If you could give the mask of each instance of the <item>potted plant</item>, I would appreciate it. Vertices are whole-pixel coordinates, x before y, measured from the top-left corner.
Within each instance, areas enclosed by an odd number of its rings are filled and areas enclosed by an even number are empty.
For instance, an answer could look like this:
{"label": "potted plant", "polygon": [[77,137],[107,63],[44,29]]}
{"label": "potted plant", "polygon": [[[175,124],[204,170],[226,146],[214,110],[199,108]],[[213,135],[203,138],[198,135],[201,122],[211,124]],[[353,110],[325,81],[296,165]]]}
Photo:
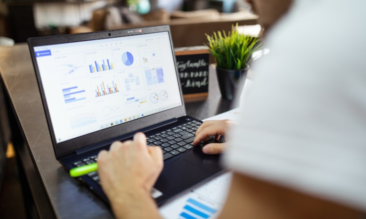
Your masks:
{"label": "potted plant", "polygon": [[237,30],[237,24],[235,29],[233,25],[232,31],[226,34],[224,30],[222,34],[220,31],[213,33],[213,37],[206,34],[208,41],[208,45],[210,52],[213,56],[217,64],[216,69],[217,76],[222,97],[226,99],[232,100],[240,81],[244,81],[246,77],[253,52],[259,49],[260,46],[259,39],[256,37],[240,34]]}

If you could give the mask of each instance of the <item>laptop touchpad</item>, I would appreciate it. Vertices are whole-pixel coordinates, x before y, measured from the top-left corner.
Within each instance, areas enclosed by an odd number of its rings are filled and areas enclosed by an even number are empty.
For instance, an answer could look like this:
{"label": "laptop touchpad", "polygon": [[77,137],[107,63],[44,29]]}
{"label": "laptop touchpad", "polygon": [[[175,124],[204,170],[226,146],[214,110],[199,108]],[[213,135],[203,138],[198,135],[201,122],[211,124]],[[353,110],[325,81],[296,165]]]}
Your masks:
{"label": "laptop touchpad", "polygon": [[182,156],[176,159],[166,163],[162,173],[158,179],[156,183],[155,187],[164,193],[175,193],[180,190],[180,191],[186,189],[196,183],[202,180],[200,178],[205,178],[205,174],[202,168],[200,168],[182,158]]}

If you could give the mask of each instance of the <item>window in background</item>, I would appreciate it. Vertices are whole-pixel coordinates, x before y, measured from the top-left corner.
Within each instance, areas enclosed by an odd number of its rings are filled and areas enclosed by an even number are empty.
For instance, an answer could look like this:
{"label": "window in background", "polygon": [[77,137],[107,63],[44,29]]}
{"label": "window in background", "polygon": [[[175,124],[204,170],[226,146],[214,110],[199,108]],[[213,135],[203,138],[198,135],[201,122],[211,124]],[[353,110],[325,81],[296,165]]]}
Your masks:
{"label": "window in background", "polygon": [[162,8],[170,12],[172,11],[179,10],[181,9],[183,4],[183,0],[173,0],[175,1],[169,0],[158,0],[158,7],[161,8]]}

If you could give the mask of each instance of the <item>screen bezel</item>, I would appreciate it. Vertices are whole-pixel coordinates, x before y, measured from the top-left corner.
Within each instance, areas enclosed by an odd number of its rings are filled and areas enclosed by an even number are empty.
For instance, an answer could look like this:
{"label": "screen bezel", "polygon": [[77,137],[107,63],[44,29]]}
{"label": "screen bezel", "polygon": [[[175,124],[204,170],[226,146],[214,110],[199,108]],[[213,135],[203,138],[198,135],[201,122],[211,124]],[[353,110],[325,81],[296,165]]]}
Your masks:
{"label": "screen bezel", "polygon": [[[175,54],[169,25],[165,25],[163,26],[145,27],[141,28],[127,29],[78,34],[70,35],[64,35],[44,37],[32,38],[28,39],[28,43],[39,88],[51,138],[55,153],[57,159],[63,156],[68,155],[79,149],[101,143],[101,142],[116,138],[121,135],[136,131],[143,128],[171,119],[178,118],[186,115],[186,113],[182,91],[178,73]],[[78,137],[58,143],[56,141],[55,135],[48,107],[47,101],[34,51],[34,47],[41,46],[55,45],[59,44],[80,42],[129,36],[140,35],[161,32],[167,32],[170,40],[171,50],[174,62],[176,77],[179,88],[180,96],[182,105],[177,107],[134,120],[104,129],[100,130]]]}

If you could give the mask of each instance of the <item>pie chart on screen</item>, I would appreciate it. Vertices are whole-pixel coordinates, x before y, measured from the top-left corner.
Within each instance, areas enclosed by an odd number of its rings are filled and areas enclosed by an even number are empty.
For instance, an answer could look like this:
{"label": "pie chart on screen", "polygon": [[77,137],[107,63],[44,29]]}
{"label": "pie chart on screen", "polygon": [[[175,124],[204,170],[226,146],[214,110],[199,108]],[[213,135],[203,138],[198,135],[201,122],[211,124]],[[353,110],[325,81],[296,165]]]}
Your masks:
{"label": "pie chart on screen", "polygon": [[134,60],[134,59],[133,55],[129,52],[124,52],[122,55],[122,63],[123,61],[124,65],[129,66],[133,64]]}

